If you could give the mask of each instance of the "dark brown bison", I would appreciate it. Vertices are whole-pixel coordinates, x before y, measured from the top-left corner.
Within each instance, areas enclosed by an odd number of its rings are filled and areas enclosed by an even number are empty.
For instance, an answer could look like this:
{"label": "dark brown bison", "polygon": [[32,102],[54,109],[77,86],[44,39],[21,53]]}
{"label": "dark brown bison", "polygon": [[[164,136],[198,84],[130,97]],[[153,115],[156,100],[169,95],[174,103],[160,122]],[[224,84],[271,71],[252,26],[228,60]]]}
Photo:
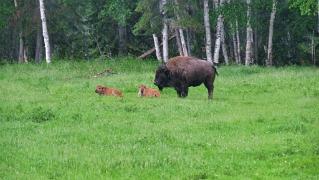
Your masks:
{"label": "dark brown bison", "polygon": [[192,57],[185,57],[179,56],[170,59],[167,63],[162,65],[157,68],[154,83],[161,91],[165,87],[173,87],[176,91],[179,97],[186,97],[188,94],[188,88],[191,86],[195,87],[201,85],[203,82],[208,91],[208,98],[211,99],[213,98],[213,94],[215,75],[218,74],[215,67],[212,63]]}

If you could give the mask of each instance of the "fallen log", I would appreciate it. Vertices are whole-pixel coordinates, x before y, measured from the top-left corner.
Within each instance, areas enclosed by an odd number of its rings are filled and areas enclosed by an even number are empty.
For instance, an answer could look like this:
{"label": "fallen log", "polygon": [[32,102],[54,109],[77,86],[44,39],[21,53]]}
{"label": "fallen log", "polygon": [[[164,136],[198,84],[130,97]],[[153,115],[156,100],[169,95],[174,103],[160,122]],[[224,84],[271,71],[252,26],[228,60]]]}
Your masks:
{"label": "fallen log", "polygon": [[[151,49],[150,49],[142,54],[143,55],[141,55],[137,58],[143,59],[150,55],[151,54],[155,51],[155,47]],[[169,40],[170,40],[176,37],[176,35],[174,35],[170,37]],[[163,45],[163,41],[160,45],[161,47]]]}

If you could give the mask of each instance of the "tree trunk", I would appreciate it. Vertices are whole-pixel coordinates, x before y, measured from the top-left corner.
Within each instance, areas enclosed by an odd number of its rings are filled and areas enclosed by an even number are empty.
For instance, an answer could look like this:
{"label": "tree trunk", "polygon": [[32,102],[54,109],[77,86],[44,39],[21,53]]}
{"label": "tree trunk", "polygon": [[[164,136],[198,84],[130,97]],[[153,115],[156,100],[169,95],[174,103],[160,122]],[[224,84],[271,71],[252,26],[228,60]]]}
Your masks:
{"label": "tree trunk", "polygon": [[182,45],[180,37],[179,30],[177,29],[175,29],[176,38],[176,42],[180,56],[184,56],[183,49],[182,50]]}
{"label": "tree trunk", "polygon": [[253,64],[252,54],[253,54],[252,46],[253,38],[253,32],[250,21],[251,21],[251,0],[246,0],[247,4],[247,31],[246,38],[247,36],[246,45],[246,50],[245,65],[248,66],[252,64]]}
{"label": "tree trunk", "polygon": [[44,42],[45,46],[46,56],[46,61],[48,64],[51,63],[51,52],[49,40],[49,35],[48,33],[46,20],[45,13],[45,9],[44,5],[43,0],[39,0],[40,7],[40,11],[42,24],[42,29]]}
{"label": "tree trunk", "polygon": [[220,14],[218,17],[216,31],[216,38],[214,52],[214,63],[218,64],[219,62],[219,56],[221,44],[221,31],[222,21],[222,17]]}
{"label": "tree trunk", "polygon": [[254,34],[254,55],[255,61],[257,64],[259,59],[258,56],[259,56],[258,53],[259,53],[258,50],[258,29],[257,28],[259,27],[255,27]]}
{"label": "tree trunk", "polygon": [[187,45],[187,47],[188,55],[191,56],[191,52],[192,54],[191,49],[191,36],[189,31],[191,30],[187,29],[186,31],[186,35],[187,41],[186,39]]}
{"label": "tree trunk", "polygon": [[268,50],[267,55],[266,66],[272,66],[273,64],[272,47],[273,41],[273,37],[274,23],[276,12],[276,4],[277,4],[276,0],[273,0],[273,4],[270,20],[269,30],[268,43]]}
{"label": "tree trunk", "polygon": [[[219,63],[219,59],[220,49],[222,47],[224,58],[224,59],[227,65],[228,61],[228,57],[225,43],[224,23],[224,19],[222,15],[223,14],[219,14],[217,23],[216,32],[215,50],[214,51],[214,63],[218,64]],[[223,6],[225,1],[224,0],[220,0],[219,4],[218,6],[218,1],[215,1],[215,8],[221,7]]]}
{"label": "tree trunk", "polygon": [[153,34],[154,45],[156,53],[156,56],[158,61],[162,61],[161,52],[160,51],[160,47],[158,39],[159,38],[155,35],[157,34]]}
{"label": "tree trunk", "polygon": [[240,43],[240,39],[239,28],[238,21],[236,18],[236,37],[237,41],[236,39],[237,45],[237,51],[238,59],[237,64],[241,64],[241,56]]}
{"label": "tree trunk", "polygon": [[120,25],[119,23],[118,27],[119,39],[119,56],[127,55],[127,47],[126,32],[126,26],[124,25]]}
{"label": "tree trunk", "polygon": [[[19,46],[18,61],[19,63],[23,63],[24,61],[24,49],[23,34],[22,29],[21,27],[19,34]],[[17,0],[14,0],[14,4],[17,12],[16,11],[17,17],[18,18],[20,18],[20,13],[18,7]]]}
{"label": "tree trunk", "polygon": [[187,47],[184,35],[183,30],[182,28],[179,28],[179,31],[182,48],[184,57],[185,56],[189,56],[188,55]]}
{"label": "tree trunk", "polygon": [[221,41],[223,54],[226,65],[229,65],[229,58],[228,56],[226,44],[225,37],[224,23],[222,23],[221,28]]}
{"label": "tree trunk", "polygon": [[22,62],[27,63],[28,61],[28,47],[26,46],[24,46],[23,51],[23,57],[24,61]]}
{"label": "tree trunk", "polygon": [[317,33],[319,33],[319,0],[317,2],[317,20],[318,18],[317,27]]}
{"label": "tree trunk", "polygon": [[311,52],[312,56],[313,65],[317,64],[314,62],[316,62],[315,57],[315,45],[314,41],[315,35],[315,31],[313,31],[311,39],[311,45],[312,53]]}
{"label": "tree trunk", "polygon": [[[177,39],[180,39],[182,49],[182,53],[183,55],[181,56],[188,56],[187,47],[184,35],[183,29],[180,27],[178,28],[179,34],[180,37]],[[178,21],[180,21],[180,17],[179,12],[175,10],[175,13]],[[178,0],[175,0],[175,4],[178,8],[179,5]]]}
{"label": "tree trunk", "polygon": [[19,56],[17,57],[19,57],[18,61],[20,62],[18,63],[23,63],[24,61],[24,44],[22,34],[22,32],[20,32],[19,35]]}
{"label": "tree trunk", "polygon": [[166,6],[167,2],[166,0],[161,0],[161,14],[162,14],[164,18],[163,19],[163,31],[162,29],[163,38],[162,43],[163,41],[163,61],[166,62],[167,62],[169,58],[168,49],[168,23],[166,15],[166,11],[164,7]]}
{"label": "tree trunk", "polygon": [[40,63],[42,58],[42,53],[43,41],[42,34],[40,26],[37,31],[36,47],[35,54],[35,61],[36,63]]}
{"label": "tree trunk", "polygon": [[232,33],[232,37],[233,47],[233,52],[236,64],[238,61],[237,46],[236,37],[235,33],[236,32]]}
{"label": "tree trunk", "polygon": [[212,54],[211,49],[212,51],[211,33],[210,28],[209,13],[209,9],[208,0],[204,0],[204,20],[206,36],[206,55],[207,61],[212,62],[213,62],[212,58]]}

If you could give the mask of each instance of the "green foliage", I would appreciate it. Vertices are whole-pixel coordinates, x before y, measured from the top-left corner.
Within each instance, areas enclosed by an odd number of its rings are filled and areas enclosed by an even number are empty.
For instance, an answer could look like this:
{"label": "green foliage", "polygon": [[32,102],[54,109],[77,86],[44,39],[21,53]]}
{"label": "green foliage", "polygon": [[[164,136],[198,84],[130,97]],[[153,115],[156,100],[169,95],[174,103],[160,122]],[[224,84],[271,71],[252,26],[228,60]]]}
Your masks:
{"label": "green foliage", "polygon": [[117,22],[121,25],[126,25],[127,23],[127,21],[132,14],[132,5],[134,8],[134,1],[115,0],[110,0],[106,2],[106,3],[103,10],[101,11],[101,15],[104,16],[109,16],[111,17]]}
{"label": "green foliage", "polygon": [[7,24],[10,19],[10,16],[13,14],[14,10],[14,6],[13,1],[9,0],[2,0],[2,2],[0,4],[0,29],[4,28],[6,24]]}
{"label": "green foliage", "polygon": [[[9,64],[0,66],[0,162],[0,179],[214,179],[231,179],[235,178],[246,179],[318,179],[319,159],[318,105],[319,101],[319,73],[317,69],[309,67],[262,68],[254,66],[249,68],[243,67],[220,67],[215,86],[214,101],[208,101],[205,86],[190,88],[189,97],[181,100],[173,89],[165,89],[159,98],[137,98],[137,86],[142,83],[154,88],[153,84],[154,72],[158,64],[156,61],[140,61],[129,58],[93,62],[55,61],[49,67],[45,64]],[[99,96],[94,91],[97,83],[120,89],[125,93],[123,98]],[[110,67],[116,74],[96,78],[92,76]],[[35,118],[43,123],[34,122]]]}
{"label": "green foliage", "polygon": [[155,0],[140,0],[137,4],[135,11],[141,14],[141,15],[138,20],[134,26],[134,31],[133,29],[134,34],[143,34],[150,35],[161,31],[160,29],[162,26],[162,20],[159,7],[159,2]]}
{"label": "green foliage", "polygon": [[317,0],[289,0],[290,2],[290,6],[293,8],[298,8],[300,11],[302,15],[313,15],[318,12],[318,9],[319,7],[317,7]]}

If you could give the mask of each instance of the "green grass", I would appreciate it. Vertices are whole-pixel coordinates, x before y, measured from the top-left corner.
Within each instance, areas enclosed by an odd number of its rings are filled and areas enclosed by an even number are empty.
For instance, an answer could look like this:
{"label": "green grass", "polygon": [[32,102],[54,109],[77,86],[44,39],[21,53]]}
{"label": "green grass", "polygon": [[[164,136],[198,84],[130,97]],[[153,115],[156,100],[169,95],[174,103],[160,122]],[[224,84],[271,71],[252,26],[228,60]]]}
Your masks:
{"label": "green grass", "polygon": [[[155,88],[152,84],[157,63],[131,59],[129,60],[82,62],[56,62],[50,65],[21,64],[0,66],[0,179],[103,179],[107,178],[118,179],[196,179],[235,178],[270,179],[276,178],[295,179],[319,179],[319,70],[311,67],[285,67],[281,68],[241,67],[220,67],[218,76],[215,82],[214,101],[208,101],[205,86],[190,88],[189,96],[185,99],[179,99],[173,89],[165,89],[160,98],[137,98],[137,86],[142,83]],[[107,85],[121,89],[125,98],[98,96],[94,91],[97,84]],[[107,68],[111,68],[116,74],[94,78],[95,74]]]}

